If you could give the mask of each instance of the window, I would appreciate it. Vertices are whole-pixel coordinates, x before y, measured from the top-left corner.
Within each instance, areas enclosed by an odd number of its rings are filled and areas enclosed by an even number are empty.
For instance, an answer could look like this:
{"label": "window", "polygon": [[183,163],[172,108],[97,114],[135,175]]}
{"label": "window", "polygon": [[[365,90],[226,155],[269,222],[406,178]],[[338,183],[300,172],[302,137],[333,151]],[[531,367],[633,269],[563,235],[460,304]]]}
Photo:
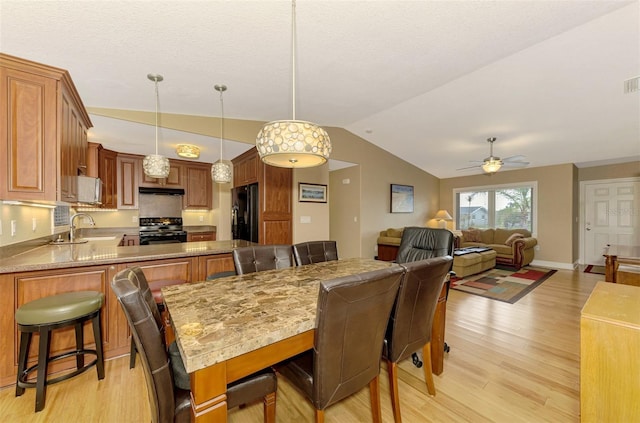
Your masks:
{"label": "window", "polygon": [[534,181],[513,185],[503,185],[499,186],[463,188],[454,190],[455,212],[456,225],[458,230],[467,229],[473,227],[481,229],[492,228],[502,228],[506,229],[521,228],[527,229],[534,234],[536,227],[537,185]]}

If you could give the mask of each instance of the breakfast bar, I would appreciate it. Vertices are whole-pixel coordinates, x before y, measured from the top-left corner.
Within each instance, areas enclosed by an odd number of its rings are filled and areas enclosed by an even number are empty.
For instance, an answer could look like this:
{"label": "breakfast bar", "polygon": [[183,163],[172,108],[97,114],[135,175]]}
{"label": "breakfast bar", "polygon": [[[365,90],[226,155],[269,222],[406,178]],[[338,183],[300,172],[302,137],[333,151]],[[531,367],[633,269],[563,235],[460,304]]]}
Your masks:
{"label": "breakfast bar", "polygon": [[227,422],[226,390],[227,384],[300,353],[313,347],[317,300],[320,282],[334,278],[398,266],[393,263],[368,259],[345,259],[283,269],[258,272],[218,279],[214,281],[171,286],[162,289],[165,307],[169,312],[177,343],[187,371],[191,378],[192,415],[196,422]]}

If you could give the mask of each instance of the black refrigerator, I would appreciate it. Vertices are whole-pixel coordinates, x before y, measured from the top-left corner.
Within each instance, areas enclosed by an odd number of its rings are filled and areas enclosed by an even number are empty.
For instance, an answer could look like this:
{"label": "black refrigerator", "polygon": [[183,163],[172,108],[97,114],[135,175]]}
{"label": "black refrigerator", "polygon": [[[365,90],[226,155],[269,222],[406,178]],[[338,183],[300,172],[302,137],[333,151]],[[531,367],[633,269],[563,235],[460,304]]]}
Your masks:
{"label": "black refrigerator", "polygon": [[232,189],[232,211],[231,215],[232,223],[232,233],[233,239],[238,239],[245,240],[257,243],[259,242],[259,194],[258,183],[248,185]]}

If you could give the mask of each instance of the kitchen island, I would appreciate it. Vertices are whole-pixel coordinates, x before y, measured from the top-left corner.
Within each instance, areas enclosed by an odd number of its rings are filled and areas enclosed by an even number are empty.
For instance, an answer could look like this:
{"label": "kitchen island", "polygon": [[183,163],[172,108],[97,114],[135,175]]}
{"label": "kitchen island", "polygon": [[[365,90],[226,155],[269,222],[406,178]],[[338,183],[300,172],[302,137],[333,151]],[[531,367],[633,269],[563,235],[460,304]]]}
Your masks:
{"label": "kitchen island", "polygon": [[[121,237],[115,236],[86,242],[82,244],[40,245],[14,255],[3,254],[0,258],[0,306],[4,312],[0,314],[0,350],[5,352],[0,359],[0,386],[6,386],[14,383],[17,370],[17,355],[18,335],[15,322],[15,310],[24,303],[46,296],[81,290],[92,290],[104,293],[105,301],[102,311],[103,341],[105,359],[129,353],[130,334],[126,320],[117,301],[110,288],[110,281],[117,272],[127,267],[138,266],[142,268],[150,284],[167,285],[173,283],[186,283],[204,280],[210,274],[234,269],[231,254],[234,248],[253,245],[246,241],[211,241],[133,246],[118,246]],[[51,341],[51,354],[56,354],[74,347],[75,339],[73,330],[60,329],[54,332]],[[48,366],[51,373],[71,368],[75,365],[75,360],[61,360]],[[30,364],[37,356],[37,339],[33,339],[29,355]],[[90,343],[93,339],[92,330],[86,326],[85,339]]]}

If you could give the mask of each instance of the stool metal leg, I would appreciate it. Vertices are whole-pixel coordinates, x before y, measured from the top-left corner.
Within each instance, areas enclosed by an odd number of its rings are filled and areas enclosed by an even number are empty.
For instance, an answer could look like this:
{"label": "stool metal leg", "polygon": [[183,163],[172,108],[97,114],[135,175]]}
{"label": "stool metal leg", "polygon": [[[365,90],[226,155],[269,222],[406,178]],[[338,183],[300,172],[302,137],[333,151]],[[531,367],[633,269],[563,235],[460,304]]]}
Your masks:
{"label": "stool metal leg", "polygon": [[40,337],[39,343],[38,362],[36,386],[36,399],[35,412],[39,412],[44,408],[46,395],[46,386],[48,363],[48,353],[50,345],[50,334],[49,327],[40,327],[39,333]]}
{"label": "stool metal leg", "polygon": [[101,334],[101,325],[100,312],[98,312],[92,320],[96,350],[96,367],[99,380],[104,379],[105,375],[104,367],[103,348]]}
{"label": "stool metal leg", "polygon": [[21,386],[20,380],[26,368],[27,368],[28,352],[32,337],[32,332],[21,332],[20,337],[20,346],[18,364],[18,370],[16,384],[16,396],[21,396],[25,392],[25,388]]}
{"label": "stool metal leg", "polygon": [[[84,347],[83,321],[75,322],[74,328],[75,327],[76,351],[81,351]],[[76,354],[76,368],[79,369],[84,367],[84,354]]]}

